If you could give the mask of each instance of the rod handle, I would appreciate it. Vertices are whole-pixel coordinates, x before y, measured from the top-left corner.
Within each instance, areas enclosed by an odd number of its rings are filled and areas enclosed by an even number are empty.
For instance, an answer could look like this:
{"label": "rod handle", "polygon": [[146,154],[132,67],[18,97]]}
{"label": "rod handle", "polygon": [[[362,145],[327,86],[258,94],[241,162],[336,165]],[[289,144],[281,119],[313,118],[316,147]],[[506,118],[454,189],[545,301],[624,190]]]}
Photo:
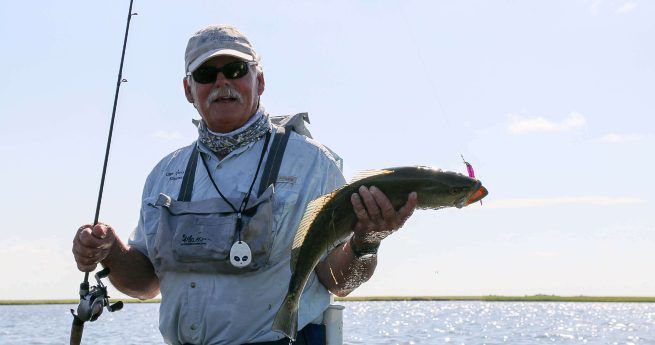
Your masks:
{"label": "rod handle", "polygon": [[72,312],[74,318],[72,323],[70,337],[70,345],[77,345],[81,344],[81,341],[83,333],[84,325],[84,321],[83,321],[75,315],[73,310],[71,308],[71,314]]}

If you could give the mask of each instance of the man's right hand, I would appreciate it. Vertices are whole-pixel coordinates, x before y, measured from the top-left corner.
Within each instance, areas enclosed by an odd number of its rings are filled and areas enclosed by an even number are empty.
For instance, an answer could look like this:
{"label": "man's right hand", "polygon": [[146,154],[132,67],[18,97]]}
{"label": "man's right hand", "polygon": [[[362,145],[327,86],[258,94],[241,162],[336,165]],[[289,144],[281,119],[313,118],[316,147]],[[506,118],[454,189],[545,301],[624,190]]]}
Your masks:
{"label": "man's right hand", "polygon": [[112,227],[106,224],[99,223],[95,225],[89,224],[85,224],[78,229],[73,241],[73,247],[72,249],[78,269],[84,272],[92,272],[97,266],[97,264],[104,260],[109,254],[110,250],[116,241],[115,231]]}

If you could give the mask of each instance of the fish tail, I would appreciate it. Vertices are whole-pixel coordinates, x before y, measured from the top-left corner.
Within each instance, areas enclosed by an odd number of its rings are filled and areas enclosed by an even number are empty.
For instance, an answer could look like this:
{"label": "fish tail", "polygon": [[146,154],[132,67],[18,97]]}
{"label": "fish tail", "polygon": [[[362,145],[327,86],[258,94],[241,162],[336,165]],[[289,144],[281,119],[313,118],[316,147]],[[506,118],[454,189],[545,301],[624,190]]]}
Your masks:
{"label": "fish tail", "polygon": [[298,307],[297,303],[291,296],[287,296],[280,307],[275,317],[272,328],[273,331],[281,332],[294,342],[296,337],[298,324]]}

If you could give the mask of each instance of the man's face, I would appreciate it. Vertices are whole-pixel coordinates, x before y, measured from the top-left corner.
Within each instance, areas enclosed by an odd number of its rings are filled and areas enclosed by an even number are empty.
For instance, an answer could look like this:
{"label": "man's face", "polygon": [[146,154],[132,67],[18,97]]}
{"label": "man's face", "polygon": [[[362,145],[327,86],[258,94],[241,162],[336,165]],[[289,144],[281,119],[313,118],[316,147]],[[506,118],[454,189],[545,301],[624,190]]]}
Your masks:
{"label": "man's face", "polygon": [[[222,72],[218,73],[216,81],[212,83],[202,84],[184,77],[185,94],[189,102],[193,103],[211,131],[222,133],[227,133],[239,128],[257,111],[259,96],[263,93],[265,84],[263,74],[258,74],[255,67],[251,65],[247,74],[237,79],[228,79]],[[225,56],[218,56],[205,62],[201,67],[209,66],[219,68],[230,62],[239,61],[237,57]]]}

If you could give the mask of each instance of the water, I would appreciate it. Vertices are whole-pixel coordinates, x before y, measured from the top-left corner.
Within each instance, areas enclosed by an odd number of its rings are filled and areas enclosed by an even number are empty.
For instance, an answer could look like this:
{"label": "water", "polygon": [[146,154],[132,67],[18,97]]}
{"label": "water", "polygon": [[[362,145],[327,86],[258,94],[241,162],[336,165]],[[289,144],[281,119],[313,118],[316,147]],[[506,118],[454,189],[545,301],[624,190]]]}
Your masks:
{"label": "water", "polygon": [[[504,344],[603,344],[620,345],[655,344],[655,303],[633,303],[481,302],[341,302],[346,308],[344,312],[344,344]],[[68,310],[75,305],[30,305],[26,306],[0,306],[0,344],[68,344],[72,317]],[[105,310],[98,321],[86,324],[83,339],[85,344],[162,344],[157,324],[159,304],[127,304],[122,312],[110,313]]]}
{"label": "water", "polygon": [[347,304],[347,312],[344,316],[344,343],[353,344],[539,344],[655,344],[655,304],[617,303],[565,303],[547,302],[543,303],[499,302],[355,302]]}

